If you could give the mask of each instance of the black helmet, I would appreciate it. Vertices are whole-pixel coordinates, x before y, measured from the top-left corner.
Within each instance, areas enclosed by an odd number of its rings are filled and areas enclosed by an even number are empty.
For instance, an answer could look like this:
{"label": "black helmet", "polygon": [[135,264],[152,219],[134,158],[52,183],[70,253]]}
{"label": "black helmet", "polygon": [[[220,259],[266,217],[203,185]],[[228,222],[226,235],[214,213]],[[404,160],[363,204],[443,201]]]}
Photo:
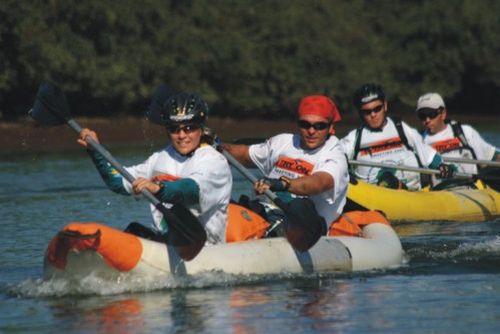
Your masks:
{"label": "black helmet", "polygon": [[202,123],[206,121],[209,109],[207,103],[198,95],[192,93],[180,92],[168,98],[163,105],[162,116],[165,123],[184,122],[192,121],[198,123]]}
{"label": "black helmet", "polygon": [[368,83],[363,85],[356,90],[353,95],[353,103],[358,110],[360,109],[363,104],[379,99],[385,102],[385,95],[383,90],[381,86],[377,84],[372,83]]}

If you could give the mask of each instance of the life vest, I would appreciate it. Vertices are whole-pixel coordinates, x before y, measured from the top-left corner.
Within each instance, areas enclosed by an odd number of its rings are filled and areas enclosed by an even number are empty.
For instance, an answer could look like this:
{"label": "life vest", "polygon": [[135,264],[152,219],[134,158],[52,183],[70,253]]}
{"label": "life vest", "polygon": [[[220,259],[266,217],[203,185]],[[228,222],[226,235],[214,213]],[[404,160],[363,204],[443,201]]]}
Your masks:
{"label": "life vest", "polygon": [[337,220],[332,223],[330,227],[328,232],[328,236],[352,236],[356,237],[362,235],[362,227],[363,227],[372,223],[381,223],[386,225],[390,225],[390,223],[384,215],[379,211],[369,210],[371,211],[351,211],[341,214]]}
{"label": "life vest", "polygon": [[231,242],[241,241],[253,239],[259,239],[263,237],[270,225],[263,217],[243,206],[231,202],[228,206],[228,221],[226,231],[226,242],[230,243]]}

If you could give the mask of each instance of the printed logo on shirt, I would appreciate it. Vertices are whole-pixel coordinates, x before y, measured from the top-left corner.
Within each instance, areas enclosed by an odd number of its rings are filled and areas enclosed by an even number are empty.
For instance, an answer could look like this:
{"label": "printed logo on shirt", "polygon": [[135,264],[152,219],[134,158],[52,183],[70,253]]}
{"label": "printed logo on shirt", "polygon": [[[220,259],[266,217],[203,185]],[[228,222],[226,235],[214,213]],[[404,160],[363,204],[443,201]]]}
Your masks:
{"label": "printed logo on shirt", "polygon": [[459,138],[451,138],[453,139],[449,139],[436,142],[431,144],[432,147],[437,151],[441,153],[441,152],[445,152],[453,150],[461,147],[462,146]]}
{"label": "printed logo on shirt", "polygon": [[399,137],[394,137],[388,139],[377,142],[371,143],[369,146],[360,148],[359,155],[362,156],[373,155],[377,155],[388,152],[388,151],[392,151],[403,148],[404,144]]}
{"label": "printed logo on shirt", "polygon": [[181,177],[169,174],[163,174],[153,177],[152,181],[155,182],[172,182],[180,179]]}
{"label": "printed logo on shirt", "polygon": [[314,167],[314,165],[302,159],[295,159],[287,157],[280,157],[275,164],[275,168],[282,171],[285,175],[290,173],[302,175],[310,175]]}

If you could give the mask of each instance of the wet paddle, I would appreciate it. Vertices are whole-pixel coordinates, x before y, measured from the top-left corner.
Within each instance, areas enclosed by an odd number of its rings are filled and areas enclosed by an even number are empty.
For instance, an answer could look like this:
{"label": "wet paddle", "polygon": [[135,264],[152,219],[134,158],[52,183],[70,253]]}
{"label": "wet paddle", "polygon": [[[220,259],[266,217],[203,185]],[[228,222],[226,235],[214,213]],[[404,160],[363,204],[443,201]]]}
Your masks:
{"label": "wet paddle", "polygon": [[[349,160],[349,164],[354,165],[374,167],[380,168],[395,169],[431,175],[439,175],[440,171],[438,170],[426,168],[415,167],[403,165],[399,165],[389,164],[374,162],[354,160]],[[457,178],[472,178],[476,176],[476,174],[456,173],[455,176]]]}
{"label": "wet paddle", "polygon": [[442,159],[446,162],[456,163],[463,164],[472,164],[489,166],[494,167],[500,167],[500,161],[483,160],[471,159],[458,158],[448,157],[444,157],[443,155]]}
{"label": "wet paddle", "polygon": [[[493,173],[491,168],[483,168],[479,170],[478,174],[460,173],[456,173],[453,178],[466,179],[479,179],[497,191],[500,191],[500,176],[497,168],[492,169],[497,171]],[[439,175],[440,171],[439,170],[424,168],[401,165],[387,164],[375,162],[362,161],[354,160],[349,160],[349,164],[356,165],[374,167],[391,169],[395,169],[431,175]]]}
{"label": "wet paddle", "polygon": [[[322,227],[320,224],[324,225],[324,221],[318,222],[313,218],[319,215],[314,211],[314,207],[306,205],[301,208],[303,210],[298,210],[291,207],[280,199],[274,192],[267,190],[264,194],[277,205],[286,215],[288,219],[285,226],[286,236],[288,241],[292,246],[295,249],[301,252],[305,252],[309,249],[318,241],[322,234]],[[257,181],[256,177],[227,151],[223,150],[222,152],[230,164],[234,166],[237,170],[253,184]]]}
{"label": "wet paddle", "polygon": [[[165,241],[169,244],[175,247],[176,251],[181,258],[188,261],[194,258],[201,250],[205,244],[207,237],[205,229],[191,211],[181,204],[174,204],[169,210],[150,192],[145,189],[142,193],[146,199],[150,201],[164,216],[169,228]],[[66,124],[79,134],[82,129],[78,123],[71,118],[69,105],[64,94],[57,86],[50,82],[42,82],[37,93],[34,105],[30,112],[31,117],[42,125],[51,126]],[[131,183],[134,181],[134,177],[101,145],[90,138],[87,139],[88,144],[105,158],[125,179]]]}

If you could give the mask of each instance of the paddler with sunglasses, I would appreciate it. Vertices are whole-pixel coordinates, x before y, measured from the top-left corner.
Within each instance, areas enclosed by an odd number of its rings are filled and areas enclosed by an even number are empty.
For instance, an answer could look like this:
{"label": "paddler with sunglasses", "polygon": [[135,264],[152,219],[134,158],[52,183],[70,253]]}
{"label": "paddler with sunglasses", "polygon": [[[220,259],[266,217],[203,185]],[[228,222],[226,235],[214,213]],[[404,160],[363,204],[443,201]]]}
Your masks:
{"label": "paddler with sunglasses", "polygon": [[[402,121],[387,116],[388,106],[383,89],[379,84],[367,83],[358,88],[353,95],[353,103],[358,111],[363,124],[357,129],[350,131],[348,135],[341,139],[341,144],[347,156],[351,160],[417,167],[426,167],[440,170],[440,177],[448,178],[453,176],[455,170],[452,165],[444,164],[439,154],[431,147],[424,144],[420,135],[416,129],[412,128]],[[368,183],[390,188],[398,189],[419,190],[422,186],[420,174],[401,170],[358,165],[352,166],[355,177]]]}
{"label": "paddler with sunglasses", "polygon": [[[311,95],[301,99],[298,109],[298,119],[297,123],[299,130],[296,134],[280,134],[272,137],[263,143],[248,145],[222,144],[222,148],[226,150],[245,166],[250,167],[256,167],[266,176],[254,183],[254,188],[257,194],[262,194],[268,189],[277,193],[280,198],[298,211],[308,202],[312,201],[315,210],[323,224],[321,234],[325,234],[330,225],[339,217],[346,202],[347,187],[349,179],[347,161],[335,133],[335,123],[341,119],[337,106],[329,97],[321,95]],[[311,221],[317,219],[310,217]]]}
{"label": "paddler with sunglasses", "polygon": [[[448,120],[448,111],[442,97],[437,93],[426,93],[418,98],[417,102],[416,113],[424,128],[422,135],[424,143],[430,145],[440,153],[444,157],[494,161],[500,161],[500,150],[494,146],[485,141],[479,133],[470,125],[462,124],[454,120]],[[459,172],[477,174],[478,170],[476,164],[457,164]],[[447,185],[442,180],[434,179],[434,185],[441,184],[441,188]]]}
{"label": "paddler with sunglasses", "polygon": [[[232,175],[227,160],[215,149],[211,145],[205,144],[203,131],[209,110],[207,104],[199,95],[183,92],[167,98],[161,109],[161,115],[170,143],[162,150],[153,154],[142,163],[125,169],[134,177],[135,181],[131,184],[115,171],[98,152],[92,150],[84,139],[88,136],[98,141],[97,133],[85,127],[81,132],[78,142],[86,148],[107,186],[114,192],[125,195],[140,194],[144,188],[148,190],[164,203],[174,203],[181,202],[193,212],[204,226],[207,233],[207,243],[212,244],[224,243],[226,239],[227,211],[232,187]],[[145,237],[154,238],[154,233],[162,235],[167,232],[167,227],[162,214],[151,204],[151,209],[154,225],[154,232],[136,223],[132,223],[127,227],[126,231]]]}

